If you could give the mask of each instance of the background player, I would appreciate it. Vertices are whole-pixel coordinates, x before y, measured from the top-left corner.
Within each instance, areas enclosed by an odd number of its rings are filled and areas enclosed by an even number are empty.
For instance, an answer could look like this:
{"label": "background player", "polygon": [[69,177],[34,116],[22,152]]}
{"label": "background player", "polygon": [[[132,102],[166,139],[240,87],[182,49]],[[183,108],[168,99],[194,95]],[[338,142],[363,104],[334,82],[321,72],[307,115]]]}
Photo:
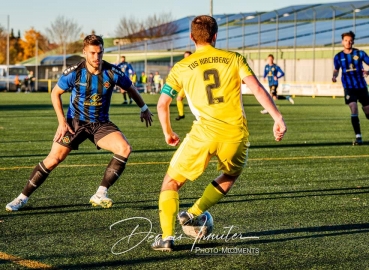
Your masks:
{"label": "background player", "polygon": [[363,62],[369,65],[369,57],[365,52],[352,47],[354,43],[355,35],[352,31],[341,34],[342,40],[343,50],[335,55],[334,60],[334,68],[332,80],[335,84],[340,69],[342,69],[341,79],[344,89],[345,103],[350,107],[351,113],[351,121],[356,137],[352,145],[361,145],[363,144],[360,125],[358,114],[358,107],[357,103],[358,101],[362,104],[362,108],[365,114],[367,119],[369,119],[369,96],[366,82],[364,78],[368,74],[363,67]]}
{"label": "background player", "polygon": [[[274,63],[274,56],[271,54],[269,54],[267,60],[267,64],[264,69],[264,79],[267,77],[270,90],[270,94],[271,94],[274,100],[282,99],[286,99],[290,101],[293,105],[294,104],[294,100],[289,96],[284,97],[286,96],[278,95],[277,92],[278,84],[278,80],[281,78],[285,75],[283,71],[279,66]],[[261,111],[261,113],[266,114],[269,112],[265,109]]]}
{"label": "background player", "polygon": [[237,53],[221,50],[214,48],[217,36],[218,27],[215,18],[205,15],[194,18],[191,24],[191,38],[196,46],[196,52],[174,65],[163,88],[157,105],[159,118],[167,145],[176,146],[179,142],[179,137],[171,128],[169,107],[172,100],[181,89],[185,89],[188,102],[192,112],[196,118],[191,130],[173,156],[163,181],[159,198],[159,215],[162,232],[162,238],[156,240],[152,245],[153,250],[171,251],[174,247],[175,222],[179,207],[179,198],[178,191],[183,185],[187,179],[195,180],[202,174],[213,156],[218,157],[218,168],[223,173],[207,186],[203,194],[188,211],[181,212],[178,216],[181,225],[188,224],[192,218],[201,214],[219,201],[230,189],[244,168],[247,159],[248,139],[248,134],[246,118],[243,108],[241,87],[241,80],[244,81],[264,108],[268,110],[275,122],[273,129],[275,140],[280,141],[286,132],[286,127],[282,116],[276,107],[271,97],[256,78],[243,56]]}
{"label": "background player", "polygon": [[[111,97],[115,84],[129,92],[141,110],[141,121],[145,120],[146,126],[151,125],[152,115],[140,95],[127,76],[116,67],[102,60],[104,49],[102,36],[90,35],[84,39],[83,48],[83,53],[86,59],[75,66],[65,70],[51,94],[52,103],[59,123],[49,155],[35,167],[21,194],[6,206],[6,211],[17,211],[26,204],[30,196],[46,179],[51,171],[63,161],[72,150],[77,150],[79,145],[87,139],[95,143],[98,149],[102,148],[114,153],[113,157],[107,167],[99,188],[96,193],[89,199],[92,205],[107,208],[112,207],[112,201],[107,195],[108,188],[114,184],[124,170],[131,151],[131,147],[126,138],[116,125],[109,121],[109,110]],[[63,110],[61,96],[67,89],[73,89],[66,120]]]}
{"label": "background player", "polygon": [[[181,89],[178,94],[177,97],[177,102],[178,116],[174,119],[178,121],[181,119],[185,118],[184,112],[184,108],[183,99],[186,97],[184,89]],[[191,55],[193,53],[190,51],[186,51],[184,54],[184,58],[185,58]]]}
{"label": "background player", "polygon": [[[124,72],[127,77],[129,77],[133,75],[134,74],[134,70],[131,64],[127,62],[126,63],[126,58],[125,56],[121,56],[121,61],[117,66],[122,70],[120,71]],[[121,89],[121,92],[123,96],[123,100],[124,100],[122,104],[128,104],[128,101],[127,94],[129,98],[130,99],[129,104],[132,104],[132,98],[129,92],[128,93],[123,89]]]}

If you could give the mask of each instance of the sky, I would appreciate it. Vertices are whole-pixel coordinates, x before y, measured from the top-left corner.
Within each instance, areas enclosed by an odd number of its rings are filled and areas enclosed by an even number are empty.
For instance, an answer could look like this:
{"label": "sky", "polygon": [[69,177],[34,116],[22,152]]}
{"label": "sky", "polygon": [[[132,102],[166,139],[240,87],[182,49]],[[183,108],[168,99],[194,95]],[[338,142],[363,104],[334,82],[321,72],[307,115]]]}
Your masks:
{"label": "sky", "polygon": [[[93,30],[98,34],[107,37],[115,37],[117,28],[122,17],[133,18],[143,22],[148,16],[171,13],[173,20],[195,15],[210,14],[210,0],[64,0],[60,1],[50,0],[16,1],[18,0],[0,0],[3,4],[0,13],[0,25],[6,30],[8,27],[8,17],[9,19],[9,30],[13,29],[15,35],[20,31],[22,37],[24,32],[32,28],[44,34],[58,16],[63,16],[68,19],[81,26],[83,33],[88,34]],[[355,1],[309,0],[261,0],[257,1],[239,0],[213,0],[213,14],[216,15],[238,13],[269,11],[286,7],[293,5],[300,5],[322,3],[353,2]]]}

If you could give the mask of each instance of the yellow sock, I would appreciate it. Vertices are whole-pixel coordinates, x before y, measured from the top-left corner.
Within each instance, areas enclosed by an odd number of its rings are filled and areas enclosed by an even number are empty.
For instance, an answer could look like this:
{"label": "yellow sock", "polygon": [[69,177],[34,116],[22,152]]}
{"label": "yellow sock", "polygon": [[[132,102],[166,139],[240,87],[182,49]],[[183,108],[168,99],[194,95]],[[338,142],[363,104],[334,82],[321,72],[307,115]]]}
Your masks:
{"label": "yellow sock", "polygon": [[170,190],[166,190],[161,192],[159,198],[159,215],[161,227],[163,233],[162,235],[162,239],[164,239],[169,236],[174,236],[175,231],[175,227],[176,217],[178,213],[179,209],[179,196],[177,191]]}
{"label": "yellow sock", "polygon": [[184,114],[184,105],[182,100],[177,100],[177,105],[179,116],[183,116]]}
{"label": "yellow sock", "polygon": [[194,204],[191,208],[189,208],[188,212],[193,214],[193,215],[197,216],[201,214],[215,204],[224,197],[224,194],[214,187],[214,185],[210,183],[206,188],[203,194]]}

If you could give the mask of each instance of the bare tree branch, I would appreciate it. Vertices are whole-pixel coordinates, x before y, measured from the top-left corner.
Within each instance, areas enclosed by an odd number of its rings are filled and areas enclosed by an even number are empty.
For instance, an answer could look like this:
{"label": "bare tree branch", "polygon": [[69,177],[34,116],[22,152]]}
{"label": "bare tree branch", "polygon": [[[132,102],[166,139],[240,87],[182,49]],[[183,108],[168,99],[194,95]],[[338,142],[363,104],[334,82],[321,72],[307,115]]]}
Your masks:
{"label": "bare tree branch", "polygon": [[161,13],[163,14],[149,16],[146,20],[142,22],[132,17],[128,19],[124,18],[121,19],[116,31],[117,36],[124,38],[131,41],[138,41],[146,39],[153,39],[172,35],[177,31],[178,27],[173,21],[171,13]]}
{"label": "bare tree branch", "polygon": [[55,19],[54,23],[51,23],[51,27],[50,28],[46,28],[46,32],[50,40],[61,46],[66,45],[79,39],[79,38],[81,31],[81,27],[76,23],[72,20],[67,19],[63,16],[59,16]]}
{"label": "bare tree branch", "polygon": [[146,38],[153,39],[171,35],[175,33],[178,29],[177,24],[173,23],[173,19],[171,13],[163,13],[158,15],[158,17],[155,13],[153,16],[148,17],[144,28],[146,29],[145,34],[146,34]]}

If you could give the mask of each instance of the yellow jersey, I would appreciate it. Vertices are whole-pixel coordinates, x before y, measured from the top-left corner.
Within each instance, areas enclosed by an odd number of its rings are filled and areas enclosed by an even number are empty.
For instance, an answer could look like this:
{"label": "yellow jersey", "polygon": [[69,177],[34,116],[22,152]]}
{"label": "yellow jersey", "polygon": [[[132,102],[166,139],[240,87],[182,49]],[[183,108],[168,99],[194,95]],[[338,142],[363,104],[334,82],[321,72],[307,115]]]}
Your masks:
{"label": "yellow jersey", "polygon": [[196,50],[196,52],[176,63],[172,69],[166,82],[171,88],[178,92],[182,89],[185,91],[189,107],[196,118],[193,128],[199,128],[195,125],[200,125],[201,127],[198,134],[202,133],[201,137],[223,141],[233,140],[239,140],[248,135],[246,127],[246,116],[243,107],[241,88],[241,81],[244,77],[249,76],[254,74],[244,57],[238,53],[217,49],[210,45],[207,45]]}

